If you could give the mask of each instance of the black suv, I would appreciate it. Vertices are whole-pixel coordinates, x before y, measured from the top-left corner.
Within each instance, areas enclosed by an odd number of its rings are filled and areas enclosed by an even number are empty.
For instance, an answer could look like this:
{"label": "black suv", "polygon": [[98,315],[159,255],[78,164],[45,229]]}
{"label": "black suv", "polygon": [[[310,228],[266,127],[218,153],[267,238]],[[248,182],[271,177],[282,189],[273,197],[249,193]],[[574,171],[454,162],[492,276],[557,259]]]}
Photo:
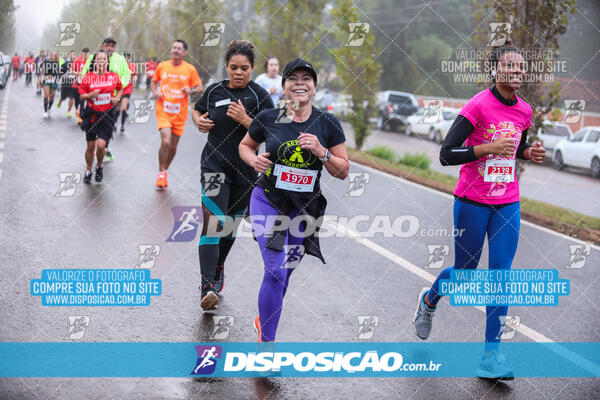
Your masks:
{"label": "black suv", "polygon": [[377,106],[378,110],[377,129],[387,129],[396,130],[399,126],[404,125],[407,117],[415,113],[419,108],[417,100],[412,94],[398,91],[385,91],[377,93]]}

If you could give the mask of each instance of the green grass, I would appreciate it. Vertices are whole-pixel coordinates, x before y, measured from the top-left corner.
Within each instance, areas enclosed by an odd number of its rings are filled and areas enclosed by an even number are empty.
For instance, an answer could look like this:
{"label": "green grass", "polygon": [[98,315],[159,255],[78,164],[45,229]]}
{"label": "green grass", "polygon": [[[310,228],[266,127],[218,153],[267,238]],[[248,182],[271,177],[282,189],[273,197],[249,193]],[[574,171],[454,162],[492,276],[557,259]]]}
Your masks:
{"label": "green grass", "polygon": [[400,163],[409,166],[418,168],[424,170],[428,170],[431,163],[431,161],[428,156],[424,153],[418,153],[414,154],[406,154],[397,161]]}
{"label": "green grass", "polygon": [[390,149],[386,147],[380,146],[379,147],[375,147],[368,150],[367,152],[372,155],[376,157],[387,161],[394,162],[397,158],[395,152]]}
{"label": "green grass", "polygon": [[537,213],[551,218],[556,220],[581,227],[600,231],[600,218],[590,216],[578,213],[574,211],[557,206],[524,197],[521,197],[521,209]]}
{"label": "green grass", "polygon": [[[577,226],[581,228],[590,229],[600,231],[600,218],[584,215],[568,209],[524,197],[521,197],[521,210],[532,212],[543,216],[548,217],[555,221]],[[367,152],[358,151],[348,147],[348,153],[366,158],[378,164],[394,168],[397,170],[430,180],[431,181],[447,185],[452,188],[456,185],[458,178],[431,170],[418,168],[417,166],[411,166],[381,157],[377,155],[380,150],[372,151],[378,148],[371,149]],[[382,149],[389,150],[386,148],[382,147]],[[417,159],[420,157],[413,157]]]}

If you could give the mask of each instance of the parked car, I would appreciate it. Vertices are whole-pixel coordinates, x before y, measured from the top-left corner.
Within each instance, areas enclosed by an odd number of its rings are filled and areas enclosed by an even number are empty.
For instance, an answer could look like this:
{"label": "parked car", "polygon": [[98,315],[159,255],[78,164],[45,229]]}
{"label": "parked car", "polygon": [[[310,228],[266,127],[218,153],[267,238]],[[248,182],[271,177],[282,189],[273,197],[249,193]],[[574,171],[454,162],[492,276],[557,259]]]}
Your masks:
{"label": "parked car", "polygon": [[378,111],[377,129],[388,129],[395,130],[400,126],[405,124],[407,117],[417,112],[419,108],[417,101],[413,94],[397,91],[385,91],[377,93],[377,97],[376,104]]}
{"label": "parked car", "polygon": [[10,57],[1,52],[0,53],[0,89],[3,89],[7,83],[11,73],[11,64]]}
{"label": "parked car", "polygon": [[338,94],[326,88],[317,91],[313,99],[315,105],[317,105],[320,110],[324,111],[328,111],[328,106],[334,102],[338,95]]}
{"label": "parked car", "polygon": [[443,120],[436,124],[435,129],[435,138],[434,140],[438,143],[442,143],[445,139],[447,135],[450,128],[454,122],[460,111],[460,109],[448,109],[448,114],[444,116]]}
{"label": "parked car", "polygon": [[554,164],[557,169],[561,169],[564,165],[587,169],[590,169],[592,176],[596,177],[600,177],[600,126],[589,126],[581,129],[568,139],[563,139],[558,143],[554,152]]}
{"label": "parked car", "polygon": [[544,146],[551,155],[560,141],[564,139],[568,139],[573,136],[572,130],[567,124],[544,120],[543,123],[543,127],[538,128],[537,136]]}
{"label": "parked car", "polygon": [[332,113],[339,116],[345,116],[351,112],[351,106],[352,104],[350,96],[346,94],[338,94],[333,100],[327,107],[327,110]]}
{"label": "parked car", "polygon": [[420,109],[414,114],[406,118],[406,134],[410,136],[414,134],[426,136],[431,140],[441,143],[447,134],[447,132],[460,110],[453,108],[443,108],[439,116],[436,120],[436,115],[423,117],[425,109]]}

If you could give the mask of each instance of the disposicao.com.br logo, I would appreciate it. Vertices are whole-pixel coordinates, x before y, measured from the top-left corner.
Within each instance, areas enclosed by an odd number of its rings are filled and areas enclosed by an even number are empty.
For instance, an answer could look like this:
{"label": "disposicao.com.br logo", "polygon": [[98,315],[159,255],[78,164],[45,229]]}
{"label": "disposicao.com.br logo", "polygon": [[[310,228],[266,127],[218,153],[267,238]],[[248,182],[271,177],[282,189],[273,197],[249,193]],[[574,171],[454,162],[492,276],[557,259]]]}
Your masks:
{"label": "disposicao.com.br logo", "polygon": [[317,344],[308,348],[295,343],[261,343],[259,344],[245,344],[241,347],[233,345],[220,347],[202,346],[196,347],[198,359],[192,375],[235,376],[260,376],[271,373],[277,373],[277,376],[311,376],[315,377],[368,376],[401,376],[412,373],[425,374],[438,372],[443,363],[430,359],[419,359],[418,362],[408,361],[401,352],[379,348],[375,346],[358,348],[345,345],[324,347]]}
{"label": "disposicao.com.br logo", "polygon": [[288,367],[298,372],[343,372],[347,373],[366,372],[424,371],[437,371],[441,364],[430,361],[429,365],[425,363],[403,363],[403,356],[396,352],[387,352],[380,355],[376,350],[364,352],[322,352],[318,353],[304,352],[297,354],[289,352],[271,352],[249,353],[233,352],[227,353],[224,366],[224,372],[236,372],[240,371],[257,372],[279,371],[283,368]]}

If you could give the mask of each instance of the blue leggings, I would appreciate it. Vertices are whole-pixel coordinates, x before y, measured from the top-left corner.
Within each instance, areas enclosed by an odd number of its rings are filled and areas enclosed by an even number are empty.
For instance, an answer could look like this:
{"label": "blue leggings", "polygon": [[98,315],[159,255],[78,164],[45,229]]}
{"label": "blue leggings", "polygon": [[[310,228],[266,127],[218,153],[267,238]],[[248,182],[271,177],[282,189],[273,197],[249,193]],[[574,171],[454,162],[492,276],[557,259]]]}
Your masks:
{"label": "blue leggings", "polygon": [[[443,270],[439,275],[428,293],[428,300],[435,306],[440,299],[439,284],[440,279],[449,279],[452,269],[473,269],[477,268],[481,253],[484,240],[487,232],[489,244],[489,269],[510,269],[517,248],[520,226],[520,206],[519,202],[496,209],[481,205],[476,205],[455,199],[454,206],[454,225],[459,234],[455,239],[455,261],[454,266]],[[486,306],[486,330],[485,335],[486,351],[497,350],[504,327],[504,323],[508,310],[508,306]]]}
{"label": "blue leggings", "polygon": [[[303,244],[304,237],[296,237],[288,231],[286,234],[284,251],[275,251],[266,247],[268,238],[263,233],[270,231],[275,222],[273,218],[279,214],[278,210],[272,207],[261,187],[255,187],[252,193],[249,207],[252,226],[259,246],[264,263],[264,272],[263,281],[259,293],[258,304],[261,327],[261,341],[274,341],[282,309],[283,301],[288,286],[289,280],[295,268],[289,268],[285,265],[286,259],[289,260],[289,255],[286,250],[296,249]],[[295,260],[298,264],[303,257],[304,251],[295,254]],[[287,215],[291,220],[298,215],[298,210],[293,210]]]}

